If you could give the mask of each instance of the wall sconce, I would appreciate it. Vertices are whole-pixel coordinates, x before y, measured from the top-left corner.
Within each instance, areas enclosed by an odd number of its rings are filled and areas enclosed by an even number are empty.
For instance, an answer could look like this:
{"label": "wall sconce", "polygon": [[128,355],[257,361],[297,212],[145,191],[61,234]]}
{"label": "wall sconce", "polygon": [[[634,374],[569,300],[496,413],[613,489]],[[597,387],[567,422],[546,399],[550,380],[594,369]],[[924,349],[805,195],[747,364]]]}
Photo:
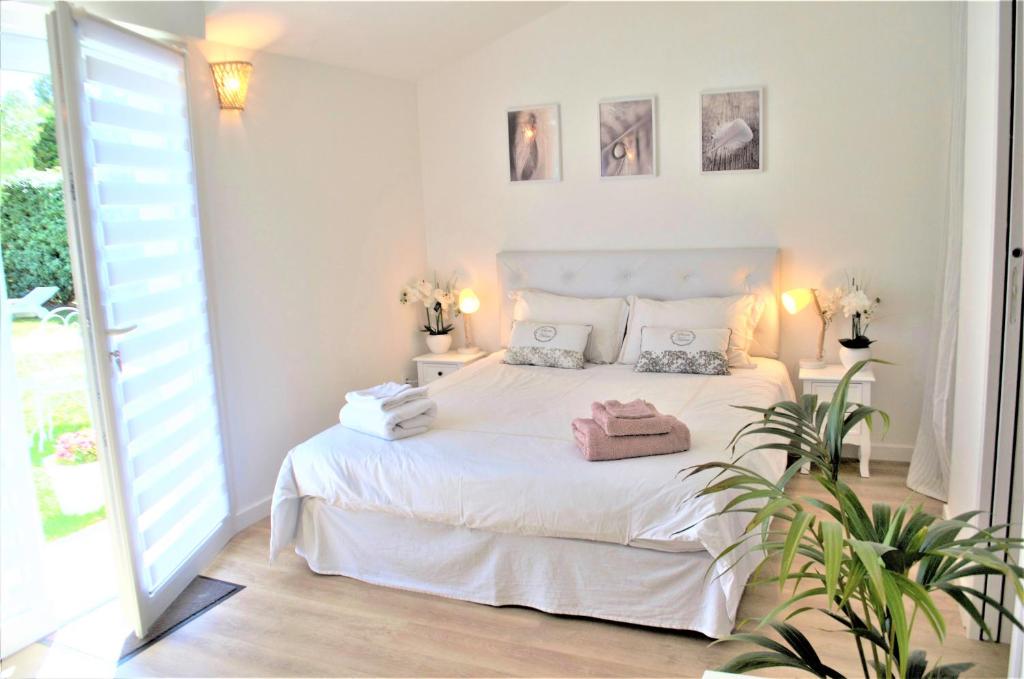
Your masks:
{"label": "wall sconce", "polygon": [[237,61],[210,63],[213,74],[221,110],[244,110],[249,80],[254,66],[249,62]]}

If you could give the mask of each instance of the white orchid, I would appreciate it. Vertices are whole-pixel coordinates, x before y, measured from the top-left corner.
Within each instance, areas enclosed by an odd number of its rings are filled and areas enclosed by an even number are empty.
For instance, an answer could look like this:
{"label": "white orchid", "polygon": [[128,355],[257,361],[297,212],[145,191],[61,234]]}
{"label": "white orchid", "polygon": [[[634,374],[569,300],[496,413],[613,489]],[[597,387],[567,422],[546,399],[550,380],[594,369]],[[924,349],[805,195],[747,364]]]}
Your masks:
{"label": "white orchid", "polygon": [[831,300],[833,314],[841,308],[845,317],[851,318],[851,334],[849,339],[839,340],[846,346],[850,348],[860,348],[870,345],[871,341],[866,336],[867,329],[876,312],[881,300],[877,297],[870,297],[864,287],[856,278],[851,277],[845,287],[836,289]]}
{"label": "white orchid", "polygon": [[452,310],[452,318],[460,314],[457,306],[458,292],[455,286],[455,277],[442,286],[435,277],[434,284],[426,279],[419,279],[412,285],[403,287],[400,293],[400,303],[405,304],[412,302],[422,302],[427,318],[427,323],[421,329],[433,335],[440,335],[449,333],[454,328],[445,318],[446,313]]}
{"label": "white orchid", "polygon": [[456,297],[453,292],[437,289],[434,293],[434,297],[441,305],[443,310],[447,310],[455,304]]}
{"label": "white orchid", "polygon": [[421,298],[426,299],[432,298],[434,293],[434,287],[431,283],[424,279],[420,279],[415,285],[416,288]]}
{"label": "white orchid", "polygon": [[405,286],[400,293],[400,303],[405,304],[421,301],[421,297],[419,292],[416,288],[409,286]]}
{"label": "white orchid", "polygon": [[862,314],[870,310],[872,303],[865,292],[860,289],[852,289],[842,296],[840,302],[845,317],[849,317],[858,313]]}

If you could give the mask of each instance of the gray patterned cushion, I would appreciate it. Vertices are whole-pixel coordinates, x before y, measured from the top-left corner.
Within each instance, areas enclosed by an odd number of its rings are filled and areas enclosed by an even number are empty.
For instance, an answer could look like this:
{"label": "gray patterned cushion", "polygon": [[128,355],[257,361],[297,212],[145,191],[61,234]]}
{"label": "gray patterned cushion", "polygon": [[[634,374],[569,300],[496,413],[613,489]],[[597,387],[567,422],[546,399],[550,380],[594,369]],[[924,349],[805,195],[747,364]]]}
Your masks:
{"label": "gray patterned cushion", "polygon": [[727,355],[730,329],[700,329],[694,330],[678,328],[652,327],[644,326],[641,332],[641,350],[635,365],[635,372],[652,372],[712,375],[729,375],[729,363]]}
{"label": "gray patterned cushion", "polygon": [[505,363],[513,365],[530,365],[571,369],[582,369],[585,363],[583,352],[565,349],[534,347],[510,347],[505,356]]}
{"label": "gray patterned cushion", "polygon": [[723,352],[703,351],[692,352],[682,351],[671,351],[655,352],[642,350],[635,367],[635,372],[685,373],[690,374],[717,375],[729,375],[727,356]]}
{"label": "gray patterned cushion", "polygon": [[505,363],[513,365],[530,365],[574,369],[583,369],[585,361],[584,353],[591,331],[591,326],[586,325],[517,321],[514,326],[509,346],[504,359]]}

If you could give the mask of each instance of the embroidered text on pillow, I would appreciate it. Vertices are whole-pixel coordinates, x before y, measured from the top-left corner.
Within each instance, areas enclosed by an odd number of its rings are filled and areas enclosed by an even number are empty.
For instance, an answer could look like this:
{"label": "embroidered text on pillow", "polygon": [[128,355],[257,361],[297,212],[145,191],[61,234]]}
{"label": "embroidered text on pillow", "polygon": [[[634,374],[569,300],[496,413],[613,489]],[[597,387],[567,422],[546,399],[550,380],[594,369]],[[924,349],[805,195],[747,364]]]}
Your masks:
{"label": "embroidered text on pillow", "polygon": [[644,326],[640,330],[640,350],[635,367],[635,372],[656,372],[713,375],[729,375],[729,364],[728,347],[732,331],[728,328],[714,329],[700,329]]}

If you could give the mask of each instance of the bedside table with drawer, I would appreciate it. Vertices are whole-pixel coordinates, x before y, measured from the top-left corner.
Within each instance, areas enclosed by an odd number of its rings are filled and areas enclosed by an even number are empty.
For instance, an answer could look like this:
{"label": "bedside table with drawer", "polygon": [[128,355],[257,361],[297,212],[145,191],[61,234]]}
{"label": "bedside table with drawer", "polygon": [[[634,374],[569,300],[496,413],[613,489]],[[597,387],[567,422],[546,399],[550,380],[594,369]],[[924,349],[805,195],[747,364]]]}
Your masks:
{"label": "bedside table with drawer", "polygon": [[[803,394],[816,393],[820,402],[831,401],[839,382],[848,370],[840,364],[831,364],[821,368],[810,369],[801,367],[799,374]],[[848,402],[871,406],[872,386],[875,381],[872,366],[868,365],[861,369],[851,381],[848,391]],[[871,441],[870,432],[862,421],[844,438],[844,443],[857,444],[860,450],[860,476],[869,477],[869,466],[871,454]]]}
{"label": "bedside table with drawer", "polygon": [[417,366],[418,386],[425,386],[438,379],[454,372],[486,355],[483,351],[475,354],[463,354],[456,351],[451,351],[444,354],[424,354],[413,359]]}

